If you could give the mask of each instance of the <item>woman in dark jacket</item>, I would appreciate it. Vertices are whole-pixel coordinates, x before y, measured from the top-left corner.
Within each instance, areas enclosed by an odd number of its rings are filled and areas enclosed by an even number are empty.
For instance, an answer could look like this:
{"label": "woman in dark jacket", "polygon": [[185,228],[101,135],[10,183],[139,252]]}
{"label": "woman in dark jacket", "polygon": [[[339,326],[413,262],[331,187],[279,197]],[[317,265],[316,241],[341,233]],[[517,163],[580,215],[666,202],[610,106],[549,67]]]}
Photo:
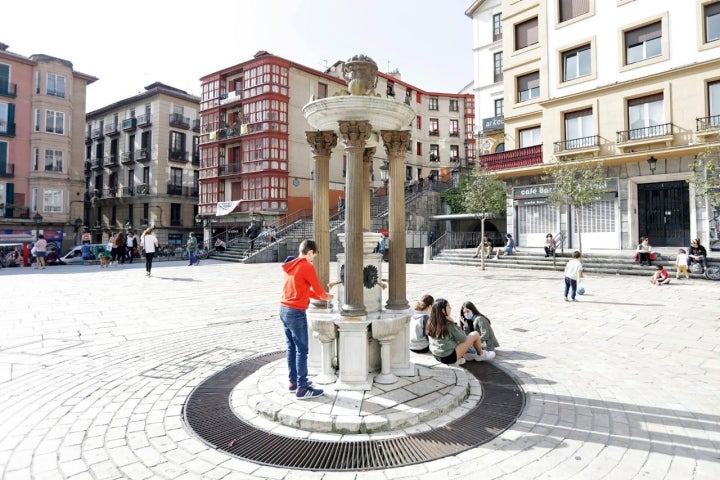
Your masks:
{"label": "woman in dark jacket", "polygon": [[688,266],[690,266],[694,263],[700,263],[702,267],[704,273],[707,266],[707,259],[706,261],[707,253],[705,247],[700,244],[700,238],[696,238],[692,240],[690,247],[688,251]]}

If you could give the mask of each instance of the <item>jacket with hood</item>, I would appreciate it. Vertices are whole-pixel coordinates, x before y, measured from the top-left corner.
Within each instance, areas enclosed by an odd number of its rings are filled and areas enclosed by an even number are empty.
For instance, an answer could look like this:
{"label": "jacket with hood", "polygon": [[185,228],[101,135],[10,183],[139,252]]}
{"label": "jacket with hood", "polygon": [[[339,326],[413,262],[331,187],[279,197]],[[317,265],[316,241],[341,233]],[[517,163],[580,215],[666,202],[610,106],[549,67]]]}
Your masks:
{"label": "jacket with hood", "polygon": [[286,274],[281,301],[281,305],[291,308],[301,310],[307,309],[311,298],[321,300],[327,300],[327,294],[320,283],[313,265],[305,257],[299,257],[285,262],[282,267]]}

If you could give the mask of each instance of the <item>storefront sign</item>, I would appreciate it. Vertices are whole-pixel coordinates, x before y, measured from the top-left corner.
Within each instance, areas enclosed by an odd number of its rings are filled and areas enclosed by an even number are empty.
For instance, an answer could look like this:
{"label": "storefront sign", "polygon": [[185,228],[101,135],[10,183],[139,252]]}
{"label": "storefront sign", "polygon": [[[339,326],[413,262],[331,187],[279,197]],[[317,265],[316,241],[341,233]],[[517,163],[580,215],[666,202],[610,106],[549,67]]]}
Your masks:
{"label": "storefront sign", "polygon": [[482,122],[483,128],[483,132],[487,132],[500,130],[504,130],[504,116],[494,116],[496,117],[491,117],[483,119]]}

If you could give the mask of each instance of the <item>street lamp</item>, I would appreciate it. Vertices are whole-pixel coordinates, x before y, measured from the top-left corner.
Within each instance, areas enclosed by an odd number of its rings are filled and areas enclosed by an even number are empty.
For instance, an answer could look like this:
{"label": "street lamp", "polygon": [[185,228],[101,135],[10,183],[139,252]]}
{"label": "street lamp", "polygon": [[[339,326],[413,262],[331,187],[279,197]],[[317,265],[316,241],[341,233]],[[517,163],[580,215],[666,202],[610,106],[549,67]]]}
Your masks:
{"label": "street lamp", "polygon": [[32,218],[36,226],[36,240],[38,239],[39,231],[39,226],[43,219],[43,216],[36,211]]}
{"label": "street lamp", "polygon": [[651,157],[647,159],[647,163],[648,163],[651,174],[655,175],[654,174],[656,169],[657,159],[653,156],[651,156]]}
{"label": "street lamp", "polygon": [[384,189],[388,187],[387,186],[389,178],[389,164],[385,159],[379,167],[380,175],[383,182]]}

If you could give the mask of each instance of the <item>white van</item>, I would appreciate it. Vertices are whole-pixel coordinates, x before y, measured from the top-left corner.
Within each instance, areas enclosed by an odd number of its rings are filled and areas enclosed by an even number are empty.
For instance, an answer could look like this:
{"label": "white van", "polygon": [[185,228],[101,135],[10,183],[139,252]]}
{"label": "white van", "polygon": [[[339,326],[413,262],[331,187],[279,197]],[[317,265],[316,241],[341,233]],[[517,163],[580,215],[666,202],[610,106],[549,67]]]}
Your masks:
{"label": "white van", "polygon": [[[65,254],[61,259],[61,261],[68,265],[73,264],[78,264],[82,265],[84,261],[82,254],[83,245],[76,245]],[[106,244],[89,244],[91,255],[90,260],[98,260],[98,253],[110,253],[106,251]]]}

